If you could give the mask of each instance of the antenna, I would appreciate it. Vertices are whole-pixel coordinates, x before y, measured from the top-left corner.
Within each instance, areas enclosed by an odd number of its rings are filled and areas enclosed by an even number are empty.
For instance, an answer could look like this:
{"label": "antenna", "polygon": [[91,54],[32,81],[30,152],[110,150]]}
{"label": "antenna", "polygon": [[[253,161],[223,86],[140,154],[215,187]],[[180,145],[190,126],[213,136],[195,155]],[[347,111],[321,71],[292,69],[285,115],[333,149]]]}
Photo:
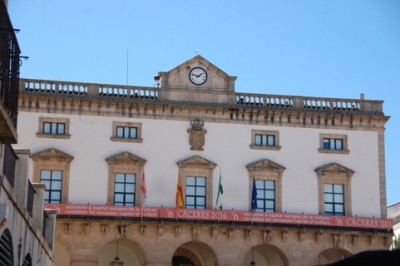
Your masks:
{"label": "antenna", "polygon": [[128,85],[128,76],[129,70],[128,72],[129,68],[129,51],[127,48],[126,59],[126,85]]}

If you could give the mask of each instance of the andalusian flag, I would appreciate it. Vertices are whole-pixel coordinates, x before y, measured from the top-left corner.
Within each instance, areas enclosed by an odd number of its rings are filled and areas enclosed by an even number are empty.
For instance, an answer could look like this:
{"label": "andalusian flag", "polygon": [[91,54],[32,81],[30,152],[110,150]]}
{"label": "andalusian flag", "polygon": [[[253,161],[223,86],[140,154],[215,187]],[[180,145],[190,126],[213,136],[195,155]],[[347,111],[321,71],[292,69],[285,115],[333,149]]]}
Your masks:
{"label": "andalusian flag", "polygon": [[145,201],[147,197],[147,192],[145,178],[145,174],[143,171],[141,182],[141,187],[140,187],[142,199],[142,206],[145,206]]}
{"label": "andalusian flag", "polygon": [[222,183],[221,178],[222,180],[221,173],[220,171],[219,182],[217,197],[216,202],[216,207],[222,210],[222,198],[223,190]]}
{"label": "andalusian flag", "polygon": [[179,208],[183,208],[184,206],[184,201],[182,188],[181,179],[179,175],[178,178],[177,184],[176,199],[176,207]]}

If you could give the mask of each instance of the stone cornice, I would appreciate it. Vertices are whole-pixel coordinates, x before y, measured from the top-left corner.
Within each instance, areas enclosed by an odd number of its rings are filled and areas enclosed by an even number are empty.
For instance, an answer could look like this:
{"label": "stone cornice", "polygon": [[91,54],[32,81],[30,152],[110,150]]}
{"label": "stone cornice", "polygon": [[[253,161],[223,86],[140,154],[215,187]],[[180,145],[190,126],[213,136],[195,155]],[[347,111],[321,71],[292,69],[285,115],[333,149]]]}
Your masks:
{"label": "stone cornice", "polygon": [[[275,103],[271,103],[272,96],[236,93],[236,97],[240,99],[247,99],[243,102],[233,103],[209,103],[162,100],[157,98],[157,89],[136,87],[132,87],[132,92],[141,89],[141,96],[121,94],[105,95],[91,95],[88,91],[83,94],[74,92],[70,93],[51,92],[42,90],[22,89],[19,96],[19,112],[55,113],[134,118],[180,120],[185,121],[200,118],[205,122],[231,123],[312,128],[361,130],[374,131],[384,131],[384,126],[390,117],[384,115],[382,111],[382,101],[358,100],[343,99],[343,103],[339,99],[317,98],[310,98],[311,104],[304,97],[286,96],[278,96],[290,100],[289,104],[280,104],[277,98]],[[356,108],[327,108],[326,105],[336,105],[340,104],[353,103]],[[266,104],[261,104],[254,100],[257,96]],[[245,95],[250,95],[248,100]]]}

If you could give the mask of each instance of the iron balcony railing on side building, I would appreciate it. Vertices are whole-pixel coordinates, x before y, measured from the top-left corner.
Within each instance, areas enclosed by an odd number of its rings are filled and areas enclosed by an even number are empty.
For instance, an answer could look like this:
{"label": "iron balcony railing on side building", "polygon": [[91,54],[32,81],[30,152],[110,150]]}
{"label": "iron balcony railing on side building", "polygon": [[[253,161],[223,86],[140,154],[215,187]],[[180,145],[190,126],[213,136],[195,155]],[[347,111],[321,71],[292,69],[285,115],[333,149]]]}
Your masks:
{"label": "iron balcony railing on side building", "polygon": [[[20,50],[15,33],[10,20],[4,1],[0,1],[0,100],[1,108],[4,109],[8,117],[4,117],[5,120],[10,120],[15,130],[17,125],[18,91],[19,93],[19,78],[20,56]],[[10,142],[16,143],[16,139]]]}

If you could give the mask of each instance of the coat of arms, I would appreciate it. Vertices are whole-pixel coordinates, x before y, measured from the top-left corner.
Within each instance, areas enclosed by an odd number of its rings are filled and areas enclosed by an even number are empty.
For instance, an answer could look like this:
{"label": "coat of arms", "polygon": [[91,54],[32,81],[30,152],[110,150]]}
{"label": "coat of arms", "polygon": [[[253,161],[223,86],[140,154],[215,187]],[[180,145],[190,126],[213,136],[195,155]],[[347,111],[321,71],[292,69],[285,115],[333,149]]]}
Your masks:
{"label": "coat of arms", "polygon": [[204,150],[203,147],[205,143],[205,135],[207,131],[208,130],[203,129],[204,123],[204,122],[198,119],[191,121],[191,127],[187,131],[189,134],[189,143],[191,146],[191,150],[195,150],[202,151]]}

